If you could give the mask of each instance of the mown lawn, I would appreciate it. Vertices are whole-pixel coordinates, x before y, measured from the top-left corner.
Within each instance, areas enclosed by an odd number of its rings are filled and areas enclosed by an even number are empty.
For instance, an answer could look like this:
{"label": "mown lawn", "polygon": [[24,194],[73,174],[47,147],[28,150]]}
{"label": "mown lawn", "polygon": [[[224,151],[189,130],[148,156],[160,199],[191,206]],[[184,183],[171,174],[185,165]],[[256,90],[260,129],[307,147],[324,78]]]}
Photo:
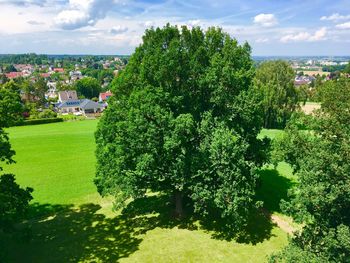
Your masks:
{"label": "mown lawn", "polygon": [[96,193],[96,189],[93,183],[94,172],[96,164],[94,154],[95,149],[94,138],[94,133],[97,124],[96,120],[68,122],[29,126],[15,127],[8,129],[10,136],[10,141],[16,152],[14,159],[17,163],[5,167],[4,171],[15,174],[18,182],[24,186],[29,186],[34,188],[33,194],[35,202],[55,204],[67,204],[84,202],[85,198]]}
{"label": "mown lawn", "polygon": [[[15,127],[8,129],[13,147],[16,151],[15,159],[17,163],[5,167],[5,172],[13,172],[22,186],[30,186],[34,188],[34,198],[31,209],[31,219],[19,225],[20,232],[14,237],[7,240],[5,248],[8,252],[7,256],[8,262],[218,262],[263,262],[267,260],[268,255],[282,248],[287,242],[287,234],[262,215],[254,215],[243,236],[232,240],[216,221],[209,219],[204,219],[189,215],[186,219],[179,221],[172,217],[172,209],[169,197],[160,195],[151,195],[145,198],[131,202],[123,211],[111,212],[111,200],[99,198],[93,183],[95,164],[94,152],[95,148],[93,133],[96,128],[97,121],[79,121],[23,127]],[[292,182],[288,178],[289,169],[282,165],[276,171],[271,167],[262,170],[262,186],[258,196],[264,199],[266,208],[271,209],[271,212],[279,212],[278,203],[280,198],[284,198]],[[276,136],[280,131],[264,131],[263,135]],[[272,191],[270,187],[277,188]]]}

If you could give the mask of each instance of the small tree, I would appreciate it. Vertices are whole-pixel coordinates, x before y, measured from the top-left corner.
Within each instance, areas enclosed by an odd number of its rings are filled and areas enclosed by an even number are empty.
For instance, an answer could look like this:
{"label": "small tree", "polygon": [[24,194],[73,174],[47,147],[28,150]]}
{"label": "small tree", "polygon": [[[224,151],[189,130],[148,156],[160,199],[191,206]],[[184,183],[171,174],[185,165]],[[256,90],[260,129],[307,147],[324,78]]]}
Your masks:
{"label": "small tree", "polygon": [[113,194],[118,204],[131,197],[142,197],[148,189],[172,194],[175,198],[177,215],[183,215],[183,197],[188,197],[193,201],[196,211],[205,214],[215,209],[219,211],[223,217],[230,218],[230,225],[239,228],[246,223],[250,209],[256,206],[254,198],[257,175],[254,168],[265,161],[265,143],[256,138],[262,126],[262,113],[258,100],[252,92],[252,80],[254,73],[253,63],[250,57],[250,48],[248,44],[241,46],[227,34],[216,28],[211,28],[204,32],[199,28],[188,29],[184,27],[180,30],[176,27],[168,25],[162,29],[148,29],[143,37],[143,43],[136,50],[125,69],[114,82],[113,92],[115,95],[109,101],[109,106],[100,121],[96,134],[98,167],[95,182],[101,195]]}
{"label": "small tree", "polygon": [[98,81],[94,78],[90,77],[86,77],[76,81],[76,82],[74,86],[78,94],[85,97],[86,98],[90,99],[96,97],[98,97],[100,92],[101,92],[101,86]]}
{"label": "small tree", "polygon": [[279,60],[277,61],[269,61],[262,63],[257,70],[254,82],[257,89],[261,96],[262,102],[264,109],[264,128],[279,128],[284,127],[291,115],[299,106],[299,102],[298,93],[294,85],[294,79],[295,75],[294,71],[288,63],[284,61]]}

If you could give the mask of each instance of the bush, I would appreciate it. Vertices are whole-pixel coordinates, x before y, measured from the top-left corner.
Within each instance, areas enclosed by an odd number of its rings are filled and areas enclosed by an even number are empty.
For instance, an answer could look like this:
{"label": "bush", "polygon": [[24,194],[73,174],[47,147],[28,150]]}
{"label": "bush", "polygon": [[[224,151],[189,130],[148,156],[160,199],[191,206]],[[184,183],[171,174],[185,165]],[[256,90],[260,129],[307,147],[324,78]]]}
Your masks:
{"label": "bush", "polygon": [[26,120],[21,123],[17,124],[17,126],[25,126],[30,125],[45,124],[50,123],[63,122],[63,118],[48,118],[44,119],[34,119]]}
{"label": "bush", "polygon": [[44,110],[38,114],[38,119],[46,119],[55,118],[57,117],[57,113],[50,109],[46,109]]}
{"label": "bush", "polygon": [[60,118],[62,118],[64,122],[65,121],[73,121],[80,120],[84,120],[87,118],[84,116],[79,116],[71,114],[67,114],[69,115],[60,115]]}

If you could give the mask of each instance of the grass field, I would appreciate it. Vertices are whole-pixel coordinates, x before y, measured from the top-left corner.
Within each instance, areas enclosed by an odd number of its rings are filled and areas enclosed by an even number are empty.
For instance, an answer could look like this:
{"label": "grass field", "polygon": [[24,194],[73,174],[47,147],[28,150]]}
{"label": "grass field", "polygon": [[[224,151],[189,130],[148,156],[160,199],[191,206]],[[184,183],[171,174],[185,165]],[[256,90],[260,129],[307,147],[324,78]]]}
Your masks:
{"label": "grass field", "polygon": [[[31,219],[17,226],[24,231],[9,240],[4,247],[8,250],[7,258],[9,262],[263,262],[267,260],[268,255],[282,248],[287,242],[287,234],[266,217],[255,214],[243,237],[234,241],[226,235],[214,221],[189,216],[184,220],[178,221],[171,216],[171,205],[167,196],[153,195],[131,202],[123,211],[111,212],[112,205],[110,200],[101,198],[97,193],[93,181],[95,166],[94,148],[95,148],[93,135],[97,122],[92,120],[10,128],[8,130],[13,147],[16,151],[16,164],[5,167],[5,172],[11,172],[15,174],[18,182],[23,186],[30,186],[34,188],[34,198],[31,209]],[[280,213],[278,203],[281,198],[286,198],[287,189],[294,183],[288,166],[281,164],[277,170],[267,167],[261,171],[262,185],[257,195],[265,201],[265,208],[274,213]],[[282,132],[277,131],[263,131],[262,135],[274,137]]]}

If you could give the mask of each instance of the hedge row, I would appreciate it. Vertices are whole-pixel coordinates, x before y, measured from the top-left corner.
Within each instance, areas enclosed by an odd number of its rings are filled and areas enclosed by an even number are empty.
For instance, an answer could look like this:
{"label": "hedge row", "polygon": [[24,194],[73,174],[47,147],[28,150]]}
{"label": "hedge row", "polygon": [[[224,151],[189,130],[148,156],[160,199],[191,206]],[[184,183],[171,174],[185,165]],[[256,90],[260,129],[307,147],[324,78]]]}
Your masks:
{"label": "hedge row", "polygon": [[22,122],[17,124],[17,126],[25,126],[30,125],[45,124],[50,123],[63,122],[63,118],[48,118],[44,119],[37,119],[25,120]]}

